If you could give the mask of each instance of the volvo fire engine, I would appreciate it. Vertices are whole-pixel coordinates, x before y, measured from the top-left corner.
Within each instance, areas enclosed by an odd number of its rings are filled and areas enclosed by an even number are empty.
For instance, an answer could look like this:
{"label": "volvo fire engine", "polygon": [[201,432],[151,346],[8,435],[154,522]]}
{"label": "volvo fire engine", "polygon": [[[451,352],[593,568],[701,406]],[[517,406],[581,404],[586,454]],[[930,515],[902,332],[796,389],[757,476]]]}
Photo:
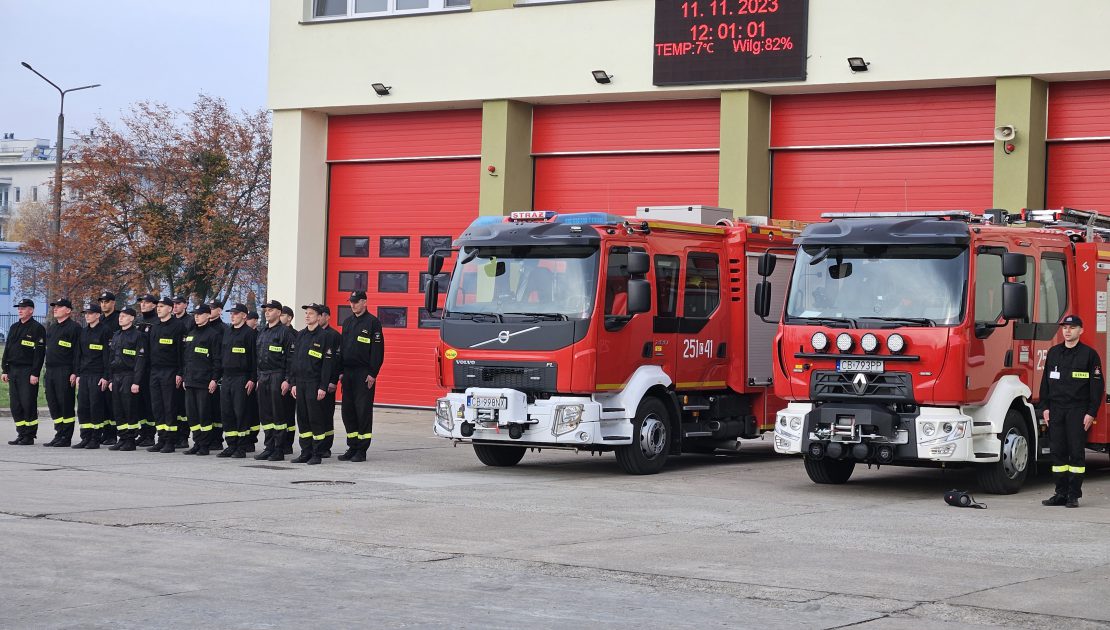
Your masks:
{"label": "volvo fire engine", "polygon": [[[1057,322],[1072,312],[1088,323],[1081,339],[1105,357],[1107,352],[1107,298],[1110,279],[1110,246],[1100,235],[1110,222],[1094,213],[1078,211],[1028,211],[1013,217],[998,209],[979,217],[967,212],[825,214],[830,221],[808,225],[794,242],[798,247],[774,351],[776,393],[790,403],[776,415],[775,451],[802,455],[808,476],[816,483],[846,483],[857,465],[975,466],[982,490],[1000,494],[1017,493],[1037,461],[1048,457],[1047,425],[1034,410],[1049,348],[1062,340]],[[1106,405],[1088,435],[1088,448],[1105,451],[1110,440]]]}
{"label": "volvo fire engine", "polygon": [[[599,212],[560,215],[549,211],[516,212],[507,217],[480,217],[455,242],[451,252],[437,252],[428,259],[431,278],[441,273],[445,253],[457,255],[443,307],[441,339],[435,355],[440,384],[451,391],[437,401],[434,434],[473,447],[479,461],[491,466],[515,466],[530,448],[615,453],[620,466],[630,474],[656,474],[672,454],[739,449],[739,439],[757,438],[774,427],[774,413],[785,403],[772,395],[770,348],[777,324],[755,318],[745,306],[758,279],[754,263],[769,248],[793,249],[782,229],[733,221],[729,210],[697,206],[639,208],[634,218]],[[427,311],[437,311],[438,288],[430,281],[425,295]]]}

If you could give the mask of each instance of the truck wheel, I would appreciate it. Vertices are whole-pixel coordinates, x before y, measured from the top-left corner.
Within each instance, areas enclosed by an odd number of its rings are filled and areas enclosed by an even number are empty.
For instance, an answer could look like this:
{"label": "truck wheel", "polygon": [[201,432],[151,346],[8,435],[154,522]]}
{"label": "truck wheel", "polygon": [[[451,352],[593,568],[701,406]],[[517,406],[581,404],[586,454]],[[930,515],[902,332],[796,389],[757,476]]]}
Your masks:
{"label": "truck wheel", "polygon": [[992,494],[1013,494],[1018,492],[1024,484],[1031,464],[1030,447],[1026,427],[1021,415],[1015,410],[1010,410],[1006,415],[1001,436],[1002,441],[1000,461],[992,463],[979,465],[977,471],[978,483],[985,492]]}
{"label": "truck wheel", "polygon": [[639,475],[658,473],[665,464],[670,446],[670,418],[665,406],[658,398],[646,397],[639,405],[633,423],[633,444],[616,448],[615,453],[618,462],[626,473]]}
{"label": "truck wheel", "polygon": [[847,482],[854,471],[855,461],[851,460],[839,460],[824,458],[817,460],[804,457],[804,463],[807,474],[814,483],[823,484],[843,484]]}
{"label": "truck wheel", "polygon": [[501,467],[506,467],[513,466],[520,462],[526,451],[525,447],[472,444],[473,448],[478,459],[484,464],[488,466]]}

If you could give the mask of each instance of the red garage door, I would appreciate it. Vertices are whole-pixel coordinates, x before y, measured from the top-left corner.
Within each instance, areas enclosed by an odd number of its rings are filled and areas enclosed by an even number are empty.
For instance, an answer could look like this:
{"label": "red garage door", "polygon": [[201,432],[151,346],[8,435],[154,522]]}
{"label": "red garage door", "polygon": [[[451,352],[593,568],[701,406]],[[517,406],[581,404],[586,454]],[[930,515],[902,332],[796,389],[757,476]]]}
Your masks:
{"label": "red garage door", "polygon": [[988,87],[775,97],[772,102],[772,218],[816,221],[822,212],[962,209],[981,210],[992,205],[993,167],[994,88]]}
{"label": "red garage door", "polygon": [[1049,86],[1047,179],[1046,186],[1046,208],[1066,207],[1097,210],[1103,213],[1110,213],[1110,99],[1110,80],[1092,82],[1056,83]]}
{"label": "red garage door", "polygon": [[480,111],[337,117],[329,119],[329,156],[330,168],[326,300],[336,314],[336,327],[350,312],[346,302],[350,290],[367,290],[369,307],[383,321],[386,345],[386,362],[380,375],[376,401],[388,404],[430,406],[442,391],[436,387],[434,349],[438,335],[438,322],[421,311],[428,250],[449,244],[477,215],[480,174]]}
{"label": "red garage door", "polygon": [[534,209],[565,211],[604,210],[623,215],[634,214],[636,206],[692,204],[717,205],[718,196],[719,100],[647,102],[536,107],[533,116],[533,153],[535,160]]}

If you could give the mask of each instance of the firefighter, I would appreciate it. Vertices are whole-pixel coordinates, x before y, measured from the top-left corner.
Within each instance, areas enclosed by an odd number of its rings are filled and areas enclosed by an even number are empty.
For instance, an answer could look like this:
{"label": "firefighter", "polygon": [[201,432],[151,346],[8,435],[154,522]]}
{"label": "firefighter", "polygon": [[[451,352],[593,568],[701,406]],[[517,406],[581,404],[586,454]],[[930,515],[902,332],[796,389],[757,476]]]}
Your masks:
{"label": "firefighter", "polygon": [[189,455],[208,455],[214,438],[211,400],[216,391],[220,373],[219,357],[221,334],[209,321],[211,310],[208,305],[202,304],[195,307],[193,311],[195,327],[184,339],[182,371],[187,415],[194,442],[193,446],[183,453]]}
{"label": "firefighter", "polygon": [[1100,358],[1094,349],[1080,341],[1083,328],[1083,321],[1076,315],[1068,315],[1060,322],[1064,342],[1049,348],[1044,365],[1045,369],[1040,388],[1040,404],[1043,408],[1043,417],[1048,423],[1051,452],[1054,462],[1052,470],[1056,483],[1054,496],[1041,502],[1047,506],[1064,506],[1075,509],[1081,496],[1085,469],[1086,433],[1096,420],[1105,392]]}
{"label": "firefighter", "polygon": [[32,445],[37,436],[38,422],[37,403],[40,377],[45,357],[45,330],[42,324],[33,319],[34,301],[24,298],[16,304],[19,319],[10,327],[0,366],[2,373],[0,380],[9,384],[10,408],[17,432],[17,437],[8,443],[12,445]]}
{"label": "firefighter", "polygon": [[264,449],[254,458],[258,460],[281,461],[285,459],[283,443],[292,419],[288,414],[288,409],[284,399],[288,392],[289,385],[286,381],[290,351],[295,333],[279,322],[282,305],[274,299],[262,304],[266,325],[257,336],[256,351],[258,374],[256,391],[259,422],[265,434]]}
{"label": "firefighter", "polygon": [[[258,385],[256,379],[254,389],[248,394],[247,413],[248,422],[250,426],[247,444],[248,452],[255,451],[261,429],[259,418],[258,395]],[[247,312],[246,321],[247,326],[256,332],[256,341],[257,339],[257,333],[261,331],[259,327],[259,314],[254,311]],[[255,349],[251,347],[252,354]]]}
{"label": "firefighter", "polygon": [[[139,398],[141,407],[140,430],[137,446],[144,447],[151,447],[155,446],[156,424],[154,418],[151,387],[149,381],[150,373],[148,369],[145,379],[140,385],[140,393]],[[154,324],[159,320],[156,309],[159,299],[152,294],[147,293],[141,297],[139,303],[139,312],[135,325],[144,335],[148,336]]]}
{"label": "firefighter", "polygon": [[179,425],[175,401],[182,382],[181,368],[185,331],[183,323],[172,315],[174,304],[171,298],[165,297],[158,301],[156,308],[157,319],[148,331],[150,372],[148,396],[151,404],[152,415],[158,435],[157,441],[146,450],[150,452],[174,453],[180,442],[178,432],[183,429]]}
{"label": "firefighter", "polygon": [[364,462],[372,439],[373,409],[376,380],[384,359],[384,345],[381,322],[367,310],[367,297],[365,292],[357,291],[350,295],[352,314],[342,324],[342,340],[341,347],[342,375],[341,379],[344,396],[341,409],[343,422],[347,437],[348,450],[337,458],[342,461]]}
{"label": "firefighter", "polygon": [[248,413],[249,395],[253,392],[257,379],[256,348],[257,333],[246,324],[247,308],[244,304],[235,304],[230,310],[232,325],[225,331],[221,347],[220,364],[222,379],[220,383],[221,414],[227,446],[217,457],[244,458],[246,453],[255,451],[251,419]]}
{"label": "firefighter", "polygon": [[143,412],[140,394],[147,370],[147,348],[146,337],[134,324],[137,315],[133,308],[128,307],[120,310],[118,319],[121,328],[112,335],[110,364],[111,380],[109,387],[112,397],[118,435],[118,442],[110,446],[108,450],[132,451],[136,449],[140,426],[140,419]]}
{"label": "firefighter", "polygon": [[334,350],[328,346],[329,341],[326,329],[320,325],[320,316],[328,307],[314,303],[304,306],[306,327],[298,333],[293,344],[291,366],[292,387],[291,392],[297,403],[297,419],[301,453],[292,463],[321,464],[324,441],[328,434],[333,432],[333,418],[328,414],[327,387],[331,381],[335,363]]}
{"label": "firefighter", "polygon": [[341,368],[341,355],[342,337],[338,331],[331,327],[330,308],[322,304],[322,310],[320,316],[319,325],[324,329],[326,342],[326,346],[332,353],[334,365],[327,388],[327,395],[325,399],[327,405],[328,429],[325,433],[325,437],[322,443],[323,449],[316,449],[322,458],[331,458],[331,451],[334,441],[334,418],[337,403],[336,399]]}
{"label": "firefighter", "polygon": [[72,320],[72,302],[63,298],[51,303],[55,323],[46,331],[45,366],[44,384],[48,407],[55,429],[55,438],[43,445],[47,447],[70,447],[76,420],[75,400],[76,392],[76,381],[79,367],[81,326]]}
{"label": "firefighter", "polygon": [[[186,414],[185,405],[184,386],[179,382],[174,391],[173,405],[178,427],[176,434],[177,439],[176,448],[188,448],[189,423]],[[195,328],[194,318],[187,313],[188,302],[186,298],[180,295],[172,297],[173,305],[173,318],[179,322],[183,334],[187,334]]]}
{"label": "firefighter", "polygon": [[[103,291],[98,298],[98,303],[101,309],[101,322],[105,329],[105,334],[109,343],[115,331],[119,329],[119,312],[116,308],[116,295],[110,291]],[[117,427],[112,405],[112,393],[105,389],[102,393],[104,398],[103,402],[106,415],[105,425],[101,433],[101,445],[114,445],[117,441]]]}
{"label": "firefighter", "polygon": [[283,306],[281,310],[281,314],[279,318],[280,324],[287,327],[295,333],[299,332],[291,325],[294,318],[294,313],[291,307],[287,306]]}
{"label": "firefighter", "polygon": [[[222,407],[219,380],[217,377],[217,386],[211,397],[209,409],[212,417],[209,449],[214,450],[223,449],[223,434]],[[222,318],[222,304],[213,300],[208,304],[210,312],[209,326],[219,334],[220,343],[228,327]]]}
{"label": "firefighter", "polygon": [[109,359],[110,337],[107,333],[107,328],[102,321],[101,308],[95,303],[90,303],[84,309],[86,326],[81,329],[80,342],[80,362],[77,374],[77,414],[80,425],[80,441],[71,448],[96,449],[100,447],[101,434],[106,424],[107,408],[103,393],[107,391],[110,380]]}
{"label": "firefighter", "polygon": [[[287,427],[285,435],[281,442],[283,453],[287,455],[292,454],[292,448],[296,438],[297,429],[296,420],[296,401],[291,394],[292,380],[287,364],[286,381],[282,383],[282,402],[285,407],[285,417],[287,421]],[[292,325],[294,314],[293,309],[287,305],[283,305],[280,312],[279,323],[291,333],[291,339],[294,339],[299,331]],[[293,360],[290,355],[289,361]]]}
{"label": "firefighter", "polygon": [[251,311],[247,313],[246,320],[246,324],[251,328],[257,331],[259,330],[260,318],[259,314],[255,311]]}
{"label": "firefighter", "polygon": [[175,296],[172,298],[173,304],[173,315],[184,327],[187,332],[192,330],[195,326],[194,318],[187,313],[188,307],[188,300],[182,296]]}

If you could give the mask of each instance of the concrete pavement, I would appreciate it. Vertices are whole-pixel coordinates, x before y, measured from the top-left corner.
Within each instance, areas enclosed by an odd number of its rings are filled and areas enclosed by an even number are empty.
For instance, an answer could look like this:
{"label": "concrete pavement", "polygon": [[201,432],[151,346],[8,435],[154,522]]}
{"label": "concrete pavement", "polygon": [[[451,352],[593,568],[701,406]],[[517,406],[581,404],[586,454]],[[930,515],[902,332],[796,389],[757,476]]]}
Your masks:
{"label": "concrete pavement", "polygon": [[[989,510],[961,510],[944,505],[940,495],[949,487],[976,489],[970,472],[889,468],[859,471],[845,486],[818,486],[809,482],[798,460],[776,456],[767,441],[748,442],[739,456],[694,456],[673,460],[660,476],[624,476],[610,454],[530,453],[515,468],[493,469],[480,465],[471,450],[431,437],[429,412],[379,409],[369,461],[355,465],[330,459],[320,466],[160,454],[0,446],[0,626],[7,628],[287,628],[317,624],[387,628],[725,627],[730,628],[1110,628],[1110,472],[1105,455],[1090,454],[1082,509],[1044,508],[1038,502],[1052,491],[1047,480],[1038,480],[1017,496],[977,495]],[[0,419],[0,440],[15,436],[11,419]],[[39,435],[52,436],[46,421]]]}

